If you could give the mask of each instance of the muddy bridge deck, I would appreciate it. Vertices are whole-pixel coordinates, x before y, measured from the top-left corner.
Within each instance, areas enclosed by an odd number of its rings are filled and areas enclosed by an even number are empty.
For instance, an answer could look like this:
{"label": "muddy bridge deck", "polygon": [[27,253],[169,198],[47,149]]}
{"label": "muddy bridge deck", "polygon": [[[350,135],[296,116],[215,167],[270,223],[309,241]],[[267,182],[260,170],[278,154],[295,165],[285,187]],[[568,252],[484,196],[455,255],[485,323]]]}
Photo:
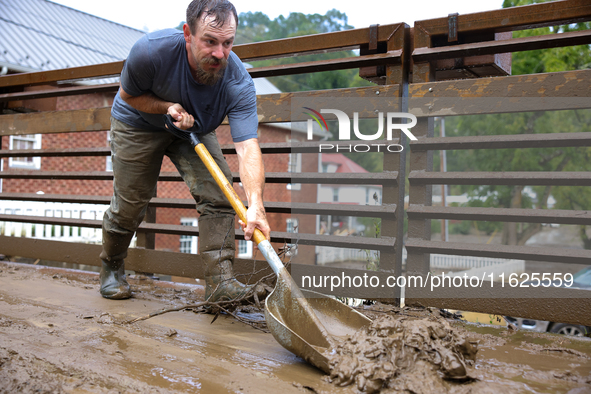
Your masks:
{"label": "muddy bridge deck", "polygon": [[[212,315],[195,313],[190,311],[168,313],[131,324],[123,322],[161,310],[195,303],[202,298],[202,288],[197,285],[187,285],[156,281],[133,284],[134,296],[131,300],[116,301],[104,299],[98,295],[98,274],[92,273],[6,262],[0,262],[0,392],[85,393],[257,393],[355,393],[355,386],[337,387],[323,380],[323,374],[281,347],[270,334],[255,329],[227,315],[221,316],[212,323]],[[466,384],[440,383],[450,385],[451,392],[523,392],[582,393],[591,392],[591,343],[587,338],[575,339],[557,335],[518,331],[453,322],[454,328],[468,332],[479,344],[479,352],[471,374],[481,380]],[[402,312],[426,319],[434,310],[410,311]],[[397,310],[390,306],[383,306],[384,310]]]}

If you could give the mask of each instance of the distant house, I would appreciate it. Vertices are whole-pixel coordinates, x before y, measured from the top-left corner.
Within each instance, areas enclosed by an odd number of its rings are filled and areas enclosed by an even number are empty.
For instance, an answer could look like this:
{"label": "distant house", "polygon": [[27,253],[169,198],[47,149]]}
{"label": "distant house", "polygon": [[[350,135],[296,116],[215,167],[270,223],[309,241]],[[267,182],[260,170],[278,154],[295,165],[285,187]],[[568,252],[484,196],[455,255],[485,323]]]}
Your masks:
{"label": "distant house", "polygon": [[[318,190],[318,203],[352,205],[381,205],[382,195],[382,189],[380,185],[357,185],[335,184],[321,184]],[[366,220],[353,216],[319,215],[317,226],[317,233],[336,236],[362,236],[371,237],[375,235],[370,232],[375,231],[378,219],[365,218]],[[379,252],[366,250],[320,246],[315,246],[315,264],[324,265],[337,264],[342,267],[362,269],[371,261],[378,259]],[[341,153],[323,153],[321,157],[321,171],[325,173],[367,173],[368,171]]]}
{"label": "distant house", "polygon": [[[318,203],[332,203],[362,205],[381,205],[382,186],[376,185],[320,185],[319,190]],[[360,233],[366,229],[364,225],[359,223],[357,218],[348,216],[348,217],[326,216],[320,216],[320,234],[343,235],[348,235]],[[321,158],[322,162],[322,172],[329,173],[367,173],[368,171],[341,153],[324,153]]]}
{"label": "distant house", "polygon": [[[0,74],[7,74],[58,69],[125,60],[133,44],[146,33],[115,23],[45,0],[0,0]],[[1,185],[1,192],[89,195],[107,196],[112,194],[112,181],[79,181],[6,179]],[[2,149],[31,149],[95,147],[108,146],[108,131],[100,132],[14,136],[2,139]],[[111,171],[110,158],[50,158],[20,158],[2,159],[3,170],[80,171]],[[36,111],[85,109],[112,105],[114,93],[106,94],[91,94],[15,102],[0,108],[3,114]],[[318,168],[318,154],[304,161],[300,154],[265,155],[264,160],[266,172],[316,172]],[[304,195],[298,201],[316,202],[317,185],[267,184],[265,191],[265,200],[291,202],[292,192]],[[291,124],[261,124],[258,131],[260,143],[293,141],[306,139],[305,131],[292,133]],[[197,237],[157,234],[155,248],[190,253],[197,250]],[[157,208],[157,223],[178,224],[197,226],[196,210]],[[192,198],[183,182],[159,182],[157,196],[164,198]],[[269,220],[273,231],[296,232],[299,225],[287,214],[269,214]],[[281,93],[267,79],[255,79],[257,94]],[[216,133],[221,144],[231,144],[229,126],[220,126]],[[240,240],[237,248],[241,257],[251,257],[252,244]],[[117,82],[119,78],[107,78],[96,81],[71,81],[70,84]],[[161,171],[177,171],[171,161],[165,158]],[[227,156],[232,171],[238,171],[236,156]],[[102,219],[102,213],[94,210],[95,216],[84,219]],[[245,199],[241,186],[236,184],[238,194]],[[36,86],[29,89],[47,89],[49,86]],[[310,224],[314,232],[315,222]]]}

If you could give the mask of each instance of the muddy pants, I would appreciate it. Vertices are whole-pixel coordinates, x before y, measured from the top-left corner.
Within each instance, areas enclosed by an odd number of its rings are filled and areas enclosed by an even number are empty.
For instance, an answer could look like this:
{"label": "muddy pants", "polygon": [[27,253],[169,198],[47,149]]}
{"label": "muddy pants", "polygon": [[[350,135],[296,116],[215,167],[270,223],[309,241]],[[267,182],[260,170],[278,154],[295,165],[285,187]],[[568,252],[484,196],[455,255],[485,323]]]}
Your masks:
{"label": "muddy pants", "polygon": [[[149,201],[154,196],[164,155],[168,156],[177,168],[196,202],[197,211],[204,219],[209,215],[234,217],[234,210],[188,141],[182,140],[167,132],[150,131],[134,128],[111,117],[111,145],[114,180],[113,187],[114,191],[110,206],[106,211],[103,220],[103,250],[100,256],[103,260],[119,260],[126,257],[129,244],[135,232],[145,215]],[[232,182],[231,172],[223,156],[215,132],[199,136],[230,182]]]}

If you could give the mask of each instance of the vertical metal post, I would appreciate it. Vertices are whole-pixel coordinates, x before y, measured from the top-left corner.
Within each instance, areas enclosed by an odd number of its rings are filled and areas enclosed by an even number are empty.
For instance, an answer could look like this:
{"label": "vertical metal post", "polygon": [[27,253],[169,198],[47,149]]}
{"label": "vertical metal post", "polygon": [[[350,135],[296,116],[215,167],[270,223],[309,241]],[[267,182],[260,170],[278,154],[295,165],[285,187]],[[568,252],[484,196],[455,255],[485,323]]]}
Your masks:
{"label": "vertical metal post", "polygon": [[[406,272],[407,276],[412,275],[419,275],[426,276],[430,269],[430,253],[415,253],[409,252],[407,257]],[[430,206],[432,202],[432,185],[414,185],[410,181],[409,188],[409,204],[425,206]],[[423,152],[413,152],[410,156],[410,171],[429,172],[433,171],[433,151],[425,151]],[[426,240],[430,240],[431,236],[431,220],[419,219],[408,220],[408,238],[417,238]],[[421,83],[435,81],[435,66],[426,61],[426,63],[413,63],[413,76],[412,83]],[[419,139],[432,138],[434,130],[434,117],[420,117],[416,125],[412,130],[413,134]],[[431,41],[428,33],[420,29],[414,28],[414,48],[425,47],[430,47]],[[409,294],[407,290],[407,298],[411,298]]]}
{"label": "vertical metal post", "polygon": [[[149,233],[143,232],[137,234],[137,246],[141,248],[148,249],[155,249],[155,233]],[[156,208],[148,207],[144,220],[147,223],[156,223]]]}
{"label": "vertical metal post", "polygon": [[[400,131],[400,145],[405,146],[401,153],[392,153],[384,152],[383,161],[383,171],[397,171],[396,186],[383,186],[382,199],[383,206],[396,204],[395,216],[393,220],[382,219],[381,226],[381,235],[396,238],[393,250],[380,252],[380,271],[390,272],[397,277],[402,274],[402,256],[403,244],[405,183],[406,173],[406,135]],[[386,67],[386,84],[399,84],[399,105],[396,112],[408,112],[408,84],[410,49],[409,43],[410,39],[410,27],[405,24],[399,27],[387,42],[387,50],[403,49],[401,64]],[[390,301],[400,306],[400,289],[398,288]]]}
{"label": "vertical metal post", "polygon": [[[155,233],[141,232],[143,233],[137,233],[137,247],[146,249],[155,250]],[[152,207],[148,207],[144,219],[145,223],[156,223],[156,208]],[[144,272],[137,272],[137,274],[146,276],[152,278],[154,277],[154,273]],[[157,196],[157,191],[155,190],[153,198]]]}
{"label": "vertical metal post", "polygon": [[[447,242],[449,238],[448,233],[448,219],[441,219],[441,234],[443,242]],[[447,172],[446,157],[446,150],[440,150],[440,172]],[[446,207],[446,199],[447,195],[448,185],[444,184],[441,187],[441,203],[442,207]],[[445,138],[445,118],[443,117],[435,118],[440,121],[440,136]]]}

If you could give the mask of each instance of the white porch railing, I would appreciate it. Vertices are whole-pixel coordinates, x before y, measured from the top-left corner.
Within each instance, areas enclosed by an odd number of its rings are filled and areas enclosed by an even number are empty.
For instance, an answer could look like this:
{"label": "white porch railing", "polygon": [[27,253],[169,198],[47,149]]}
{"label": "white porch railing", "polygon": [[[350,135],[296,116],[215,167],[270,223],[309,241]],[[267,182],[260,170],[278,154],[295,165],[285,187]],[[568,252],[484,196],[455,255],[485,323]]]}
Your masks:
{"label": "white porch railing", "polygon": [[[65,203],[10,201],[0,201],[0,214],[67,218],[97,220],[102,220],[103,215],[107,205],[89,204]],[[53,225],[47,225],[30,223],[0,222],[0,235],[7,236],[57,240],[71,242],[94,243],[101,243],[102,239],[102,230],[93,228]]]}

